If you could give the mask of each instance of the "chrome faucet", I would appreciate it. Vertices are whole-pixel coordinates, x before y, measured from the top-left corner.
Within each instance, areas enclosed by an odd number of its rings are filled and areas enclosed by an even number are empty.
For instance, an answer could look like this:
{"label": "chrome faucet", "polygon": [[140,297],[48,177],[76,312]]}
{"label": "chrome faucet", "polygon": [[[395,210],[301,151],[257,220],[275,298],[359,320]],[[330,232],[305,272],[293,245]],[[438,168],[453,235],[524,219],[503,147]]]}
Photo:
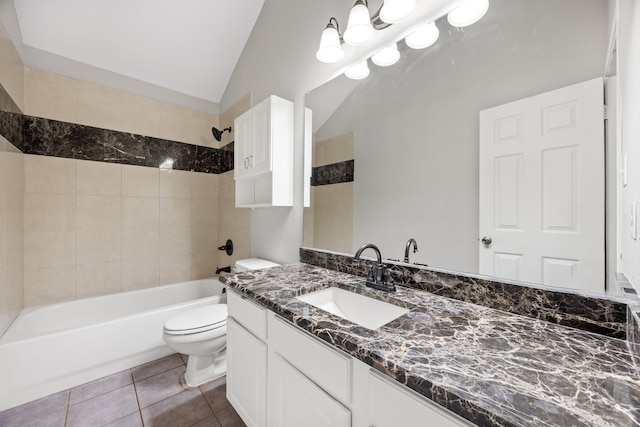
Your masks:
{"label": "chrome faucet", "polygon": [[387,270],[382,262],[382,258],[380,250],[373,244],[365,244],[358,249],[354,256],[353,261],[355,265],[360,265],[360,257],[363,251],[367,249],[371,249],[375,251],[377,258],[377,265],[375,271],[373,266],[369,267],[368,275],[366,283],[366,286],[371,287],[375,289],[392,292],[396,290],[393,281],[393,277],[390,271]]}
{"label": "chrome faucet", "polygon": [[418,248],[416,240],[414,238],[410,238],[407,243],[405,249],[404,258],[403,262],[407,263],[411,262],[409,260],[409,253],[412,243],[414,248],[413,250],[413,254],[414,253],[418,252]]}

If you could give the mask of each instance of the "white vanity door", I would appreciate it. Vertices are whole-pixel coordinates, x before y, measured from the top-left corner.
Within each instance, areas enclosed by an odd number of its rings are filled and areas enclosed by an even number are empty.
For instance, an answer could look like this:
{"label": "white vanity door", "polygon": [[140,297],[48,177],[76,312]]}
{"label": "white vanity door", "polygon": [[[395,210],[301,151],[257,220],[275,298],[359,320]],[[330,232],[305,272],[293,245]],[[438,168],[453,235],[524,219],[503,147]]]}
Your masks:
{"label": "white vanity door", "polygon": [[421,426],[444,427],[472,427],[473,424],[423,397],[416,396],[414,392],[395,384],[390,380],[382,377],[376,371],[369,371],[369,424],[373,427],[404,427]]}
{"label": "white vanity door", "polygon": [[267,397],[266,392],[267,370],[267,344],[257,338],[236,322],[233,318],[229,317],[227,321],[227,398],[246,424],[250,427],[261,427],[265,425],[266,417],[266,403]]}
{"label": "white vanity door", "polygon": [[599,78],[489,109],[480,112],[480,223],[479,262],[479,272],[485,275],[597,292],[604,292],[604,151],[603,80]]}
{"label": "white vanity door", "polygon": [[277,353],[270,358],[269,371],[269,427],[349,427],[351,423],[351,412],[301,373]]}

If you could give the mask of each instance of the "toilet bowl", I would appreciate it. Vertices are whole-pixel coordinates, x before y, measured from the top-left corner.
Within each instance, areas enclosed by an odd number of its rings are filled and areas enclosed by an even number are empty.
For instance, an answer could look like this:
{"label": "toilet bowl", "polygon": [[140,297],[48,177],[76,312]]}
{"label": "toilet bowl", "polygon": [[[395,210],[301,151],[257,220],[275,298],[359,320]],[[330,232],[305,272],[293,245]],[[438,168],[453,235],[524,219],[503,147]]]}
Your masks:
{"label": "toilet bowl", "polygon": [[164,326],[163,339],[167,345],[177,352],[188,356],[187,366],[184,378],[186,385],[190,387],[195,387],[218,377],[226,373],[226,330],[227,304],[215,304],[185,311],[168,319]]}

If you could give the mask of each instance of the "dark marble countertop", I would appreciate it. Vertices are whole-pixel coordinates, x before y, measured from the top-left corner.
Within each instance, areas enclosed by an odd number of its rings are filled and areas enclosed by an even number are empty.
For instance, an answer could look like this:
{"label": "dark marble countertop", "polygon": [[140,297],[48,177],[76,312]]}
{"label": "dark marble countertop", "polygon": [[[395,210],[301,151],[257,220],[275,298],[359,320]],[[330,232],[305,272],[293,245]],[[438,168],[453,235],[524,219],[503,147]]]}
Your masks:
{"label": "dark marble countertop", "polygon": [[[485,426],[640,426],[640,370],[634,358],[637,353],[629,342],[443,297],[419,290],[397,286],[397,293],[386,293],[365,288],[363,278],[301,263],[220,277],[223,283],[335,347],[370,365],[381,372],[478,425]],[[355,324],[295,299],[299,295],[330,286],[340,287],[410,308],[408,313],[374,331]]]}

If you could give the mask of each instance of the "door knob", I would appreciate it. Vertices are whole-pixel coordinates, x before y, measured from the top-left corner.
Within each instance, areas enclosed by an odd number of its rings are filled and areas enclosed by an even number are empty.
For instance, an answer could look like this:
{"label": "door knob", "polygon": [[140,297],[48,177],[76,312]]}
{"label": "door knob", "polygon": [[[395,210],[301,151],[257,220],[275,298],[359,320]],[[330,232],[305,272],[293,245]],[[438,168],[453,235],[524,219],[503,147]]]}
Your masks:
{"label": "door knob", "polygon": [[487,236],[486,236],[481,239],[481,242],[486,245],[490,245],[492,242],[492,238]]}

